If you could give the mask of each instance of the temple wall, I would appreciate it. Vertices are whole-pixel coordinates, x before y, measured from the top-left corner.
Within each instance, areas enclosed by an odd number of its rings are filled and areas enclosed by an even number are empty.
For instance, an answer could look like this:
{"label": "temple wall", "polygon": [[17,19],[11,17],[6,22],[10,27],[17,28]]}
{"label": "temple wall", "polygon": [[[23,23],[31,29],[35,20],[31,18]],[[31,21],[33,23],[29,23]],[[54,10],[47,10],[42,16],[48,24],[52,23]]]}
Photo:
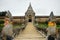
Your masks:
{"label": "temple wall", "polygon": [[47,18],[36,18],[36,21],[41,22],[45,22],[49,19]]}
{"label": "temple wall", "polygon": [[19,19],[21,18],[17,19],[13,19],[13,23],[23,23],[24,21],[24,19]]}
{"label": "temple wall", "polygon": [[[48,21],[48,18],[36,18],[34,19],[38,22],[44,22]],[[24,22],[25,21],[24,18],[20,19],[21,18],[17,19],[14,19],[13,17],[13,21],[18,22]],[[56,18],[56,22],[57,21],[59,20],[60,22],[60,18]]]}

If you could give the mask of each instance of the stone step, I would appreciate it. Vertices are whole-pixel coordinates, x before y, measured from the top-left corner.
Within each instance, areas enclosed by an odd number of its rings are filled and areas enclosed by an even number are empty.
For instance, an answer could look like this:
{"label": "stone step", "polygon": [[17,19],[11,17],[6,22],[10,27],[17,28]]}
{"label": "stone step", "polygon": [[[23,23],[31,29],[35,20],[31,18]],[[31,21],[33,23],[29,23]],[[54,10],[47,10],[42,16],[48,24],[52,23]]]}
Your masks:
{"label": "stone step", "polygon": [[17,37],[16,40],[42,40],[46,38],[40,36],[36,36],[34,37]]}
{"label": "stone step", "polygon": [[45,38],[40,36],[32,37],[28,37],[24,36],[26,37],[17,37],[19,40],[19,38],[22,39],[20,38],[24,39],[28,39],[31,38],[29,39],[38,38]]}
{"label": "stone step", "polygon": [[43,38],[37,37],[39,38],[17,38],[14,40],[45,40],[47,39]]}

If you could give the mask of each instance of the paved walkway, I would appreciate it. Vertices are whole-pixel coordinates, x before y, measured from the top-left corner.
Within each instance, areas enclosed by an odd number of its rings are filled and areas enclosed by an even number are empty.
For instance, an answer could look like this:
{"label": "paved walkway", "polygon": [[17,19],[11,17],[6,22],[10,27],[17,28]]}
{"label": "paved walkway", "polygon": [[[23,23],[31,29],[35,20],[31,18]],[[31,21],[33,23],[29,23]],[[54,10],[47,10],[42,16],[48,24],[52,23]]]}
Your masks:
{"label": "paved walkway", "polygon": [[34,23],[29,22],[26,27],[24,31],[20,33],[21,34],[17,36],[14,40],[45,40],[45,38],[38,32],[37,31],[33,24]]}

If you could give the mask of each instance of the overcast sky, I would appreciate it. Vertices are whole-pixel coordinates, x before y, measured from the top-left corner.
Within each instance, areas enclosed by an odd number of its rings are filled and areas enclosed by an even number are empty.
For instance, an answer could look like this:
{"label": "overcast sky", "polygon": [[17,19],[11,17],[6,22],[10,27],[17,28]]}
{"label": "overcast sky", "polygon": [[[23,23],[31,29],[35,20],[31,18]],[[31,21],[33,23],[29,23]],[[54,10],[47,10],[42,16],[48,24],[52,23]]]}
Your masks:
{"label": "overcast sky", "polygon": [[60,15],[60,0],[0,0],[0,11],[5,11],[9,10],[13,16],[24,16],[26,11],[27,11],[30,1],[32,6],[32,7],[34,11],[36,14],[37,15],[50,15],[50,12],[53,11],[54,13],[54,15]]}

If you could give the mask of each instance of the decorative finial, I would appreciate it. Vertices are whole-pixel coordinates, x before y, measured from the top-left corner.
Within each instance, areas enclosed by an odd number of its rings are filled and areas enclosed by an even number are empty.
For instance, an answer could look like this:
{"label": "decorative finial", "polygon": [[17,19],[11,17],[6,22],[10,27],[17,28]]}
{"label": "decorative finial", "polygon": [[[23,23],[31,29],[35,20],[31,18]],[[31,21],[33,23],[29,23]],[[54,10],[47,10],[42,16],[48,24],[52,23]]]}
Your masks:
{"label": "decorative finial", "polygon": [[28,4],[31,5],[31,2]]}
{"label": "decorative finial", "polygon": [[29,4],[28,10],[33,10],[31,5],[31,1]]}
{"label": "decorative finial", "polygon": [[54,18],[54,16],[53,11],[51,11],[49,19],[51,22]]}
{"label": "decorative finial", "polygon": [[53,17],[54,15],[52,10],[50,16]]}

